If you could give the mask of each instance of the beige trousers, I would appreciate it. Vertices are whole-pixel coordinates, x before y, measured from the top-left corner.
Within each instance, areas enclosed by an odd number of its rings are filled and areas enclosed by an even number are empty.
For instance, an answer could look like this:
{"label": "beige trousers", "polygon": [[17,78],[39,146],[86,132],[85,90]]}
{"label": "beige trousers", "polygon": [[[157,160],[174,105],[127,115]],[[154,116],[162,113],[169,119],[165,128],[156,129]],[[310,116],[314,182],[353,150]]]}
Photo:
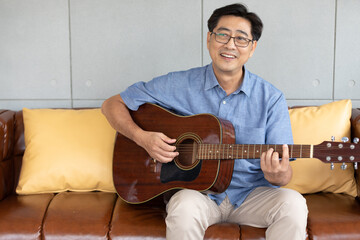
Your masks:
{"label": "beige trousers", "polygon": [[227,197],[219,206],[206,195],[194,190],[182,190],[174,194],[167,205],[166,230],[166,238],[169,240],[192,240],[203,239],[206,229],[211,225],[222,222],[227,222],[236,223],[240,225],[246,225],[263,228],[267,228],[266,235],[266,240],[304,240],[306,236],[307,213],[308,213],[306,202],[302,195],[293,190],[282,188],[259,187],[254,190],[246,199],[240,207],[236,208],[232,205]]}

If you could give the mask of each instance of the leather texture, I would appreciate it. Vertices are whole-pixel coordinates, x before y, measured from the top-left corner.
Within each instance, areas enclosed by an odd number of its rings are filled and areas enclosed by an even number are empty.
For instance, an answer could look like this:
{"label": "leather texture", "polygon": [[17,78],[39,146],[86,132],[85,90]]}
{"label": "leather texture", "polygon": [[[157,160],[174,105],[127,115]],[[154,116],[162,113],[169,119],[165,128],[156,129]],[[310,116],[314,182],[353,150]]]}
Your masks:
{"label": "leather texture", "polygon": [[63,192],[55,195],[48,208],[43,227],[43,233],[46,239],[66,240],[71,239],[82,239],[86,240],[97,239],[107,239],[110,226],[109,225],[113,212],[116,199],[116,195],[114,193],[92,192],[86,192],[82,193],[76,192]]}
{"label": "leather texture", "polygon": [[[17,183],[21,166],[22,157],[25,147],[24,143],[22,117],[22,113],[4,110],[0,110],[0,239],[115,239],[165,239],[166,228],[164,220],[166,213],[162,197],[140,205],[130,205],[121,200],[115,193],[93,192],[76,193],[72,192],[65,192],[57,194],[16,195],[14,191]],[[330,193],[305,194],[309,210],[308,227],[308,240],[319,239],[323,240],[334,239],[360,239],[360,200],[347,195]],[[205,239],[237,239],[256,240],[265,239],[265,229],[226,223],[210,226],[206,232]],[[354,108],[352,119],[352,136],[360,137],[360,110]],[[359,170],[356,170],[356,178],[358,182]]]}
{"label": "leather texture", "polygon": [[15,239],[19,240],[24,239],[41,239],[42,235],[42,225],[44,218],[46,214],[47,208],[53,198],[53,194],[42,194],[40,195],[35,195],[21,196],[13,195],[9,196],[5,199],[0,202],[0,239]]}

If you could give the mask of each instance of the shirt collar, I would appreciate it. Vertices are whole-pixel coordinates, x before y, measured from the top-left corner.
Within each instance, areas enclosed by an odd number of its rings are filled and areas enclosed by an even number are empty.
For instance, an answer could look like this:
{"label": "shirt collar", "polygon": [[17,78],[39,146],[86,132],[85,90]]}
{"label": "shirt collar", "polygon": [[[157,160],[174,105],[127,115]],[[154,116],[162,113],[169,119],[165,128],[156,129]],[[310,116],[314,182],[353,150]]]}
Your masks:
{"label": "shirt collar", "polygon": [[208,66],[207,64],[206,73],[205,90],[208,90],[213,88],[217,86],[219,86],[219,84],[214,73],[213,69],[212,64],[209,64]]}
{"label": "shirt collar", "polygon": [[[248,96],[250,96],[251,92],[252,83],[250,77],[250,73],[246,68],[244,65],[244,77],[242,85],[232,94],[237,94],[241,92],[245,93]],[[212,64],[208,64],[210,65],[207,65],[206,73],[205,90],[208,90],[213,88],[217,86],[221,87],[220,86],[217,80],[213,70]]]}
{"label": "shirt collar", "polygon": [[249,98],[251,94],[251,90],[254,83],[255,82],[251,80],[250,77],[251,74],[250,73],[246,68],[244,65],[244,78],[242,83],[240,87],[237,91],[234,92],[238,93],[241,92],[245,93]]}

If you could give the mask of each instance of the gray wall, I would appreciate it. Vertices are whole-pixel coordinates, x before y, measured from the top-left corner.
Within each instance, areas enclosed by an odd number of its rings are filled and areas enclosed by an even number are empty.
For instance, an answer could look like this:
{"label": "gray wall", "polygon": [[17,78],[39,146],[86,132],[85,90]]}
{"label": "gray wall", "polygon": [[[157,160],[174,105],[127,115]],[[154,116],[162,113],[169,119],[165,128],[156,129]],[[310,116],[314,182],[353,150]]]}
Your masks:
{"label": "gray wall", "polygon": [[[0,108],[20,109],[24,107],[36,108],[51,107],[98,107],[107,98],[122,91],[129,85],[137,81],[147,81],[158,75],[208,64],[210,60],[206,47],[207,19],[215,8],[231,3],[236,1],[202,0],[0,0]],[[318,105],[340,99],[351,98],[355,107],[360,107],[360,0],[299,0],[295,1],[279,0],[242,0],[248,7],[262,18],[265,25],[264,31],[254,55],[247,64],[248,69],[273,83],[285,93],[289,105]]]}

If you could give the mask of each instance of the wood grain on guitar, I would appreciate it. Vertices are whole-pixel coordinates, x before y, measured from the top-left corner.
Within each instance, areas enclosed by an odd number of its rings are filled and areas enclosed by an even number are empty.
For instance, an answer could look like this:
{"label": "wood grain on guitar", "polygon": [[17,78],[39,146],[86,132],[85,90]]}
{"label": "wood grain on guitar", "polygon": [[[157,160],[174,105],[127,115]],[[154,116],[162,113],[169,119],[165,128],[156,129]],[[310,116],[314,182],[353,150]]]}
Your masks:
{"label": "wood grain on guitar", "polygon": [[[116,191],[123,200],[130,203],[143,203],[169,190],[185,188],[218,193],[225,191],[230,183],[235,159],[259,159],[262,152],[272,148],[281,153],[282,145],[266,144],[235,144],[235,130],[229,121],[218,118],[210,114],[201,114],[189,116],[180,116],[156,105],[146,103],[136,111],[130,111],[133,119],[139,126],[145,130],[161,132],[170,137],[177,139],[176,145],[179,156],[169,163],[161,164],[150,157],[146,151],[129,139],[118,133],[114,149],[113,170],[113,178]],[[318,145],[289,145],[289,154],[291,158],[316,158],[326,163],[356,163],[360,161],[360,149],[355,143],[326,141]]]}

